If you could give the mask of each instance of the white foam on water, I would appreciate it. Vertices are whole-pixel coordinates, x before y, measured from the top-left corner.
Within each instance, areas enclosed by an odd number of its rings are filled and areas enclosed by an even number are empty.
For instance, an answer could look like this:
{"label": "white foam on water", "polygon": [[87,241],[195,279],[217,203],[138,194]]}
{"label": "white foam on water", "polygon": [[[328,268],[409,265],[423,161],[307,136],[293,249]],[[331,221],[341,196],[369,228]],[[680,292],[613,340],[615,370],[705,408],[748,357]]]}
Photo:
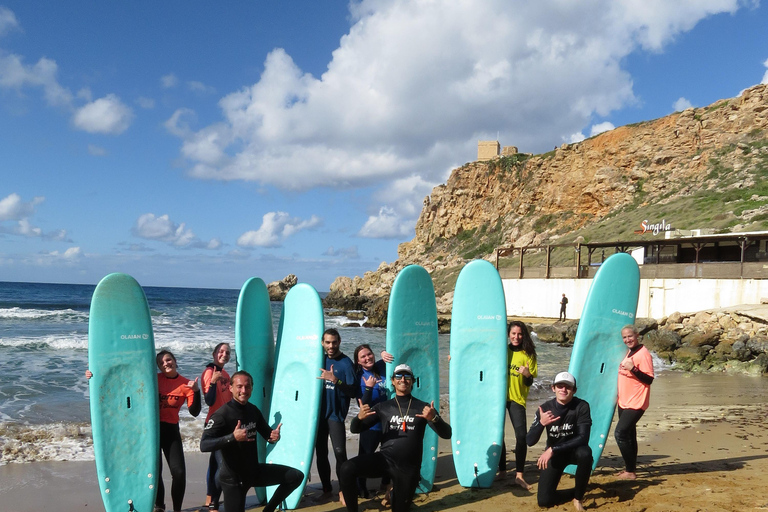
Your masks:
{"label": "white foam on water", "polygon": [[19,348],[40,348],[45,347],[57,350],[68,350],[87,349],[87,335],[79,333],[72,333],[67,336],[56,335],[52,335],[32,337],[25,337],[21,336],[0,338],[0,346]]}
{"label": "white foam on water", "polygon": [[0,427],[0,464],[42,461],[81,461],[94,459],[90,424],[73,424],[57,423],[46,425],[32,426],[9,423],[2,423]]}
{"label": "white foam on water", "polygon": [[32,309],[13,307],[11,308],[0,308],[0,319],[33,320],[63,321],[68,322],[88,322],[88,313],[71,309],[48,310],[42,309]]}

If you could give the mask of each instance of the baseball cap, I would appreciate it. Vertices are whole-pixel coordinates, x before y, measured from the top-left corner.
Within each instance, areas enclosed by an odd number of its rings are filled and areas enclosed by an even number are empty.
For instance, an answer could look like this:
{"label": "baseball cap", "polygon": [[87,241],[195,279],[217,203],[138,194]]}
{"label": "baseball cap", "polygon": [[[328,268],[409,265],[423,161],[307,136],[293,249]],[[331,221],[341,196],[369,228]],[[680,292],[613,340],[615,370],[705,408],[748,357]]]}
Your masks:
{"label": "baseball cap", "polygon": [[574,389],[576,386],[576,381],[574,376],[568,372],[559,372],[555,377],[553,384],[554,385],[561,383],[569,384]]}
{"label": "baseball cap", "polygon": [[412,377],[414,374],[410,366],[406,364],[401,364],[396,366],[394,370],[394,374],[406,374],[404,373],[410,374]]}

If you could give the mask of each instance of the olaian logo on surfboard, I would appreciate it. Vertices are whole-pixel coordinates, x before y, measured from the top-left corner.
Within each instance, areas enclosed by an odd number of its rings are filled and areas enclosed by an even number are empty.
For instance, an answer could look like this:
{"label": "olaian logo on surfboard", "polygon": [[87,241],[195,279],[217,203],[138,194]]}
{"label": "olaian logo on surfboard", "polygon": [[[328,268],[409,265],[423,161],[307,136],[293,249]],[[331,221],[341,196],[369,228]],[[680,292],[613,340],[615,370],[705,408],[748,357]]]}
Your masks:
{"label": "olaian logo on surfboard", "polygon": [[499,320],[503,317],[500,315],[478,315],[476,320]]}
{"label": "olaian logo on surfboard", "polygon": [[422,321],[418,321],[414,323],[415,326],[424,327],[429,327],[434,325],[434,322],[432,321],[425,321],[427,322]]}
{"label": "olaian logo on surfboard", "polygon": [[120,339],[125,340],[133,340],[140,339],[145,340],[149,339],[149,334],[143,333],[145,334],[124,334],[120,336]]}
{"label": "olaian logo on surfboard", "polygon": [[612,308],[612,313],[622,316],[625,316],[631,319],[634,319],[634,314],[632,313],[620,310],[614,308],[613,310]]}
{"label": "olaian logo on surfboard", "polygon": [[318,338],[319,337],[315,334],[310,334],[312,335],[304,335],[296,336],[296,340],[317,340]]}

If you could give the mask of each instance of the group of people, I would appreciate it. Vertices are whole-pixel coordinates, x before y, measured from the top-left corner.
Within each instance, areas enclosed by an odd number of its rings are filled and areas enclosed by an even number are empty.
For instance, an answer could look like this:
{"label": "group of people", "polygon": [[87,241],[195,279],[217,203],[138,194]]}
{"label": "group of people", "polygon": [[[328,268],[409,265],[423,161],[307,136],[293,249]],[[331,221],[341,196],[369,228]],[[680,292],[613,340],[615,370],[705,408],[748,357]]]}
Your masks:
{"label": "group of people", "polygon": [[[528,491],[531,487],[524,478],[527,448],[536,444],[545,430],[547,434],[546,448],[537,461],[537,467],[541,470],[536,497],[540,507],[549,507],[572,501],[576,510],[585,510],[582,503],[593,464],[592,452],[588,444],[592,424],[589,403],[574,396],[578,386],[575,377],[567,372],[557,373],[552,384],[553,398],[541,405],[536,412],[530,430],[526,429],[526,402],[530,388],[538,374],[538,367],[535,346],[525,324],[514,320],[508,328],[508,378],[507,409],[515,434],[515,483]],[[628,351],[618,368],[618,422],[614,431],[615,439],[625,463],[625,469],[616,475],[618,479],[636,479],[636,468],[638,451],[636,425],[649,405],[650,388],[654,375],[651,353],[639,342],[638,332],[634,325],[625,325],[620,332]],[[556,490],[566,466],[575,464],[574,488],[569,490]],[[506,473],[506,447],[503,445],[499,468],[500,477]]]}
{"label": "group of people", "polygon": [[[392,356],[384,351],[378,361],[369,345],[360,345],[354,350],[354,361],[340,351],[341,337],[336,329],[327,329],[323,334],[324,365],[318,378],[325,381],[315,444],[316,464],[322,487],[322,499],[333,497],[328,445],[329,438],[334,452],[340,502],[351,512],[358,511],[358,497],[369,498],[366,478],[381,478],[380,491],[386,492],[385,505],[391,505],[393,512],[407,512],[420,479],[423,438],[428,426],[444,439],[451,438],[451,426],[439,416],[433,402],[426,403],[411,395],[416,374],[406,363],[397,365],[390,379],[395,395],[389,399],[385,381],[385,361],[392,362]],[[192,381],[179,374],[175,355],[164,349],[156,355],[160,401],[160,465],[164,456],[171,474],[171,498],[174,511],[181,511],[186,484],[186,471],[179,427],[179,411],[185,402],[191,415],[198,416],[204,399],[209,408],[200,445],[201,451],[210,453],[205,507],[218,511],[222,492],[227,512],[244,511],[246,494],[251,487],[279,486],[263,509],[271,512],[304,481],[304,473],[288,466],[258,463],[257,434],[271,443],[279,442],[282,423],[271,429],[261,411],[248,401],[253,390],[253,378],[242,370],[230,377],[223,367],[230,361],[231,347],[222,342],[213,349],[213,361],[207,365],[201,377]],[[526,424],[526,400],[538,370],[535,345],[525,324],[514,320],[508,328],[508,385],[506,406],[515,436],[515,484],[530,490],[524,474],[528,447],[536,444],[546,430],[546,448],[536,462],[540,472],[537,494],[539,506],[548,507],[572,501],[576,510],[584,510],[582,503],[594,461],[588,444],[592,422],[588,403],[574,396],[577,390],[576,378],[568,372],[558,372],[552,383],[553,398],[539,406],[529,431]],[[627,467],[616,476],[621,479],[636,479],[637,448],[636,425],[649,404],[649,392],[654,376],[651,354],[639,341],[635,326],[629,324],[620,331],[628,352],[620,364],[618,382],[618,420],[614,436]],[[350,432],[360,434],[358,456],[347,458],[345,421],[352,398],[358,400],[359,412],[351,421]],[[574,489],[556,490],[565,468],[571,464],[576,465]],[[165,511],[165,488],[160,475],[156,501],[156,511]],[[499,465],[500,478],[506,474],[506,449],[504,445]]]}

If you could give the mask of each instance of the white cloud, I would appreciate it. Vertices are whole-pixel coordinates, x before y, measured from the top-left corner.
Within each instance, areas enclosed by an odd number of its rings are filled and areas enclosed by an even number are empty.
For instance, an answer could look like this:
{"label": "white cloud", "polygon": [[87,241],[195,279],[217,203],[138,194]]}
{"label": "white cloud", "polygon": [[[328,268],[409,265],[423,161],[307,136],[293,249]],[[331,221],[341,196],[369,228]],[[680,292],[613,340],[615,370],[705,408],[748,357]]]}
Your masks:
{"label": "white cloud", "polygon": [[57,77],[58,67],[55,61],[43,57],[33,66],[25,65],[21,56],[13,54],[8,54],[0,50],[0,88],[15,89],[20,92],[25,87],[38,87],[42,88],[46,102],[51,106],[70,106],[73,98],[71,92],[59,84]]}
{"label": "white cloud", "polygon": [[153,109],[155,106],[155,100],[150,98],[144,97],[138,97],[135,101],[135,102],[140,108],[147,109]]}
{"label": "white cloud", "polygon": [[30,263],[35,266],[40,267],[54,266],[59,264],[72,265],[78,262],[83,257],[83,253],[80,247],[71,247],[62,252],[55,250],[41,253],[36,256]]}
{"label": "white cloud", "polygon": [[18,223],[17,234],[24,236],[31,237],[42,237],[43,233],[41,228],[34,226],[32,226],[28,219],[24,218],[19,220]]}
{"label": "white cloud", "polygon": [[[768,69],[765,73],[761,82],[761,84],[768,84]],[[767,69],[768,67],[768,58],[763,64]]]}
{"label": "white cloud", "polygon": [[[44,201],[45,197],[36,197],[25,203],[17,193],[12,193],[0,200],[0,233],[7,233],[27,237],[40,238],[57,241],[67,241],[67,230],[61,229],[48,233],[44,232],[41,228],[33,225],[30,219],[35,213],[35,207]],[[10,223],[4,226],[3,223]]]}
{"label": "white cloud", "polygon": [[0,200],[0,222],[7,221],[16,221],[24,219],[34,214],[35,206],[43,202],[45,197],[36,197],[28,202],[23,202],[20,196],[16,193],[12,193]]}
{"label": "white cloud", "polygon": [[85,105],[77,110],[73,116],[73,124],[78,128],[90,133],[119,134],[125,131],[129,126],[133,118],[133,111],[127,106],[114,94],[108,94],[107,96],[98,99]]}
{"label": "white cloud", "polygon": [[181,108],[176,110],[168,120],[163,124],[169,133],[181,137],[186,137],[193,133],[189,125],[189,120],[195,120],[195,115],[194,111],[188,108]]}
{"label": "white cloud", "polygon": [[579,131],[565,138],[566,142],[571,143],[577,143],[582,141],[586,139],[586,136],[580,131]]}
{"label": "white cloud", "polygon": [[132,229],[133,234],[138,237],[150,240],[162,241],[176,247],[185,248],[216,249],[222,246],[220,240],[215,238],[208,242],[201,241],[194,233],[191,229],[187,229],[185,223],[178,224],[171,220],[168,215],[156,216],[152,213],[147,213],[140,216]]}
{"label": "white cloud", "polygon": [[62,253],[58,251],[54,251],[47,253],[52,256],[58,257],[65,260],[74,260],[80,258],[82,252],[80,247],[70,247]]}
{"label": "white cloud", "polygon": [[197,93],[206,94],[214,94],[217,90],[213,87],[198,81],[188,81],[187,86],[189,90]]}
{"label": "white cloud", "polygon": [[385,239],[400,238],[404,238],[413,234],[414,223],[409,224],[402,219],[392,208],[386,207],[382,207],[377,215],[370,216],[357,235],[366,238],[381,238]]}
{"label": "white cloud", "polygon": [[[627,56],[640,50],[657,51],[710,14],[736,11],[742,4],[737,0],[620,2],[604,0],[577,3],[554,0],[518,3],[510,10],[507,0],[422,2],[402,0],[365,0],[350,3],[352,25],[320,77],[304,72],[285,50],[278,48],[267,54],[259,81],[221,98],[222,120],[192,131],[176,130],[191,176],[204,179],[252,181],[285,189],[306,189],[314,187],[379,187],[414,175],[430,185],[442,181],[446,170],[475,158],[477,140],[499,136],[502,142],[532,152],[547,151],[597,118],[635,102],[632,79],[622,66]],[[379,213],[379,223],[391,222],[392,216]],[[422,199],[411,198],[412,206],[417,209]]]}
{"label": "white cloud", "polygon": [[237,241],[237,245],[241,247],[279,247],[282,241],[300,231],[307,229],[311,229],[321,225],[322,221],[319,217],[312,215],[310,219],[304,220],[291,216],[285,212],[269,212],[263,216],[261,225],[258,230],[253,230],[242,234]]}
{"label": "white cloud", "polygon": [[20,27],[14,12],[4,6],[0,6],[0,37],[10,32],[15,29],[19,29]]}
{"label": "white cloud", "polygon": [[160,81],[163,88],[172,88],[178,86],[178,79],[175,74],[171,73],[161,77]]}
{"label": "white cloud", "polygon": [[336,258],[353,259],[359,259],[358,247],[354,245],[346,248],[340,248],[336,249],[332,246],[329,247],[322,255]]}
{"label": "white cloud", "polygon": [[674,111],[677,112],[685,110],[689,108],[693,107],[692,103],[684,97],[680,97],[679,99],[674,102],[673,107]]}
{"label": "white cloud", "polygon": [[606,132],[615,129],[615,126],[611,123],[606,121],[592,126],[590,132],[590,138],[604,132]]}

